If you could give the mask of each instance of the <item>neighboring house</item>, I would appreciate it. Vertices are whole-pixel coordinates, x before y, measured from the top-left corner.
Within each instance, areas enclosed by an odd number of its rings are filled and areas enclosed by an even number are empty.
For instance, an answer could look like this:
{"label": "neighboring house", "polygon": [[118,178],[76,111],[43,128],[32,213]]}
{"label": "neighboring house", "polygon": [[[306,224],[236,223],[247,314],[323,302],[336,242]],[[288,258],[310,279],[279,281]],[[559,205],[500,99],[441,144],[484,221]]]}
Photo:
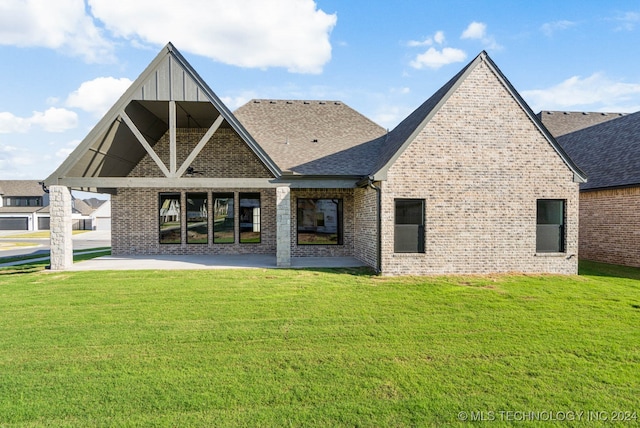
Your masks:
{"label": "neighboring house", "polygon": [[[575,124],[574,131],[557,136],[557,140],[575,161],[589,175],[589,182],[580,184],[580,220],[579,245],[581,258],[608,263],[640,267],[640,112],[626,115],[614,113],[603,114],[614,119],[598,124],[576,128],[580,123]],[[543,123],[547,124],[546,118],[551,117],[542,112]],[[583,113],[570,113],[570,116],[580,117]],[[588,115],[600,115],[600,113],[588,113]]]}
{"label": "neighboring house", "polygon": [[111,231],[111,204],[109,200],[98,200],[101,202],[98,204],[92,205],[93,207],[97,205],[91,214],[92,222],[92,226],[93,230],[107,231]]}
{"label": "neighboring house", "polygon": [[43,189],[42,185],[36,180],[0,180],[0,230],[22,230],[29,231],[49,229],[49,214],[46,208],[49,203],[48,195]]}
{"label": "neighboring house", "polygon": [[[52,204],[68,214],[69,188],[112,194],[112,254],[275,254],[279,266],[289,266],[293,257],[355,257],[384,274],[421,274],[507,272],[577,273],[578,184],[587,178],[569,158],[484,51],[390,132],[338,101],[253,100],[232,114],[174,47],[168,44],[57,170],[45,180],[51,191]],[[71,234],[62,227],[64,218],[52,218],[52,269],[64,269],[72,262],[65,245]]]}

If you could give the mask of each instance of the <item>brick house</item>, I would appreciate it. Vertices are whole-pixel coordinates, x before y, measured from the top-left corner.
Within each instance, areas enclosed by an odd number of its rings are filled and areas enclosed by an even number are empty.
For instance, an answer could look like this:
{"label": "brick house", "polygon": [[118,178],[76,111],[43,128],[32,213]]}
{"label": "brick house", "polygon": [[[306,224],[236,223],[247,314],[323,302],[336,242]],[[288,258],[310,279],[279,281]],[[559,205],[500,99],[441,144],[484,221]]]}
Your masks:
{"label": "brick house", "polygon": [[[640,267],[640,112],[629,114],[616,113],[542,112],[543,121],[548,128],[557,130],[557,140],[576,162],[589,176],[589,182],[580,184],[580,229],[579,234],[580,258],[608,263]],[[585,115],[600,118],[600,123],[583,123]],[[556,127],[557,122],[573,122],[571,127]]]}
{"label": "brick house", "polygon": [[474,273],[507,271],[577,273],[578,207],[578,184],[587,179],[556,142],[484,51],[389,133],[340,101],[252,100],[232,114],[172,45],[167,45],[62,165],[46,180],[58,211],[60,232],[52,233],[52,268],[64,269],[69,263],[64,225],[68,188],[112,193],[112,254],[274,254],[279,266],[289,266],[293,257],[354,257],[384,274]]}

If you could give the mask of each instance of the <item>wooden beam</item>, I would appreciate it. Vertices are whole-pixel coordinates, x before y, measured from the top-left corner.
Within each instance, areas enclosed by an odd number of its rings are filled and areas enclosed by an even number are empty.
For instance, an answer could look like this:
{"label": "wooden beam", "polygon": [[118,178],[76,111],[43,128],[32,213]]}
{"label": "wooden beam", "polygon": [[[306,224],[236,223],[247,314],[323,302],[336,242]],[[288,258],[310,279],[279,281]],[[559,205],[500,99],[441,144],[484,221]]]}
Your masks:
{"label": "wooden beam", "polygon": [[149,144],[144,137],[137,127],[124,110],[120,112],[120,116],[127,125],[150,156],[155,162],[166,177],[170,177],[171,175],[169,171],[150,145]]}
{"label": "wooden beam", "polygon": [[75,189],[82,188],[150,188],[217,189],[248,189],[273,188],[284,186],[294,189],[304,188],[327,189],[341,189],[356,188],[356,179],[336,179],[316,180],[312,179],[304,180],[288,180],[268,178],[217,178],[195,177],[102,177],[65,177],[58,179],[56,184],[67,186]]}
{"label": "wooden beam", "polygon": [[184,174],[186,170],[194,160],[220,126],[224,119],[220,113],[218,117],[214,122],[193,150],[185,160],[175,175],[180,178]]}
{"label": "wooden beam", "polygon": [[170,146],[170,170],[171,176],[175,176],[177,164],[177,155],[176,132],[176,124],[177,120],[176,111],[176,102],[172,100],[169,103],[169,124]]}

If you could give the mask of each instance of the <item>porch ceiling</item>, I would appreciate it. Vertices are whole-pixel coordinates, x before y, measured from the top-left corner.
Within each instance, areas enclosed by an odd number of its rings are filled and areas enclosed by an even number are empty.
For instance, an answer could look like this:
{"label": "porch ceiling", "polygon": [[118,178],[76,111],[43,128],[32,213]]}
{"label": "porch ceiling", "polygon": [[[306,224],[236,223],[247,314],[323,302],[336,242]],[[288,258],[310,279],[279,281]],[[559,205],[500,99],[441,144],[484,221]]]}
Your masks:
{"label": "porch ceiling", "polygon": [[[147,152],[124,121],[119,116],[93,143],[85,154],[80,158],[69,172],[69,176],[80,177],[126,177]],[[124,112],[129,116],[150,146],[154,147],[157,142],[169,129],[169,101],[134,100],[127,105]],[[183,128],[192,127],[197,128],[209,128],[220,114],[210,102],[176,101],[176,128]],[[222,128],[230,128],[225,120],[221,125]]]}

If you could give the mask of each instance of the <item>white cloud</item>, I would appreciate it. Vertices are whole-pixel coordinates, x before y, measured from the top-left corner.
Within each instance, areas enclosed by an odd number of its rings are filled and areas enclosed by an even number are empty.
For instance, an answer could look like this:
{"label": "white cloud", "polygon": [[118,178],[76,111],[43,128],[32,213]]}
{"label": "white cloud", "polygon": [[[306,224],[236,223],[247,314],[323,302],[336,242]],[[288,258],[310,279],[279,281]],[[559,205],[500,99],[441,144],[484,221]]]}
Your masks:
{"label": "white cloud", "polygon": [[230,96],[225,96],[221,97],[221,101],[232,111],[240,107],[248,102],[252,99],[258,98],[254,92],[245,92],[241,94],[234,97]]}
{"label": "white cloud", "polygon": [[48,132],[62,132],[77,127],[78,123],[78,117],[76,113],[66,109],[52,107],[43,112],[34,111],[32,116],[27,118],[18,117],[9,112],[0,112],[0,133],[27,133],[33,126],[37,126]]}
{"label": "white cloud", "polygon": [[411,66],[417,69],[421,69],[425,67],[433,69],[438,69],[441,67],[452,63],[461,62],[465,60],[467,56],[465,52],[459,49],[451,48],[444,48],[440,51],[432,47],[425,52],[416,56],[414,60],[410,62]]}
{"label": "white cloud", "polygon": [[461,36],[461,39],[478,39],[480,40],[486,37],[486,24],[479,22],[475,22],[470,23],[468,27],[464,30]]}
{"label": "white cloud", "polygon": [[128,78],[100,77],[89,81],[83,82],[78,89],[74,91],[68,96],[65,104],[69,107],[79,108],[83,110],[91,113],[97,117],[101,117],[118,99],[131,85],[132,81]]}
{"label": "white cloud", "polygon": [[170,40],[181,50],[208,57],[227,64],[251,68],[284,67],[292,72],[307,73],[320,73],[323,67],[331,58],[330,34],[337,21],[337,14],[328,14],[318,9],[314,0],[234,0],[192,0],[184,4],[169,0],[88,0],[93,15],[104,23],[106,28],[117,36],[156,45],[164,45]]}
{"label": "white cloud", "polygon": [[540,29],[547,37],[551,37],[557,31],[561,31],[566,30],[576,25],[575,22],[564,20],[556,21],[543,24]]}
{"label": "white cloud", "polygon": [[635,29],[636,25],[640,24],[640,12],[627,12],[614,19],[615,21],[619,22],[619,26],[615,29],[618,30],[632,31]]}
{"label": "white cloud", "polygon": [[466,39],[477,40],[481,41],[483,45],[487,48],[495,50],[501,49],[503,47],[498,44],[493,36],[487,34],[487,24],[475,21],[470,23],[468,27],[464,30],[460,37],[462,40]]}
{"label": "white cloud", "polygon": [[106,62],[113,61],[113,47],[102,35],[100,30],[95,26],[92,18],[85,13],[85,0],[3,0],[0,4],[0,44],[22,47],[44,47],[59,50],[72,55],[83,57],[86,62]]}
{"label": "white cloud", "polygon": [[444,31],[437,31],[433,37],[428,37],[422,41],[411,40],[406,44],[410,47],[431,46],[435,43],[439,44],[443,44],[445,40]]}
{"label": "white cloud", "polygon": [[522,91],[521,95],[526,99],[534,111],[547,110],[577,110],[600,111],[631,112],[638,110],[640,103],[640,83],[631,83],[617,82],[608,78],[602,73],[595,73],[588,77],[573,76],[558,84],[549,88]]}

